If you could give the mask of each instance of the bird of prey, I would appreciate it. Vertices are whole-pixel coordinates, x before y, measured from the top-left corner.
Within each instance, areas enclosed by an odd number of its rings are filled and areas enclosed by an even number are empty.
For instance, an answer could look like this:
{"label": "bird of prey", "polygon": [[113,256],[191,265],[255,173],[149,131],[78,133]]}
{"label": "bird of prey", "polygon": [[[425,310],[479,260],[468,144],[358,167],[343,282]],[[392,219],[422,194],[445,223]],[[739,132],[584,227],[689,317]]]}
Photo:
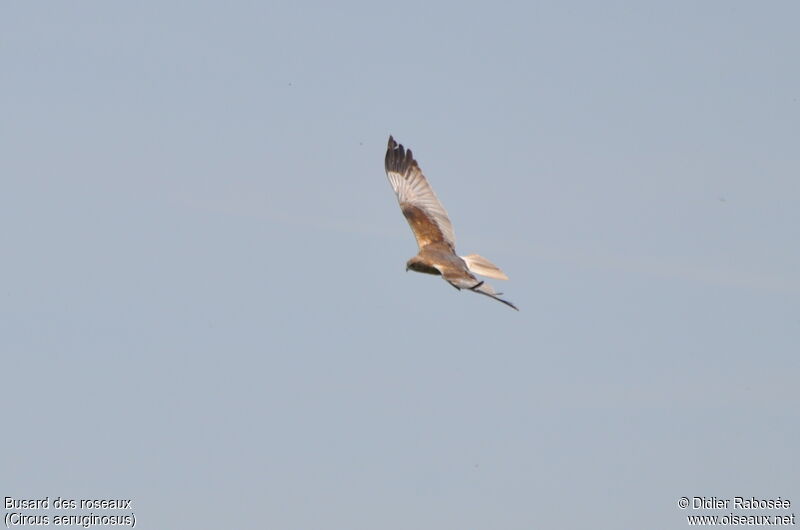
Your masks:
{"label": "bird of prey", "polygon": [[428,274],[439,275],[458,290],[465,289],[488,296],[518,310],[512,303],[499,297],[502,293],[495,292],[491,286],[475,277],[473,273],[492,278],[504,280],[509,279],[498,267],[485,258],[476,254],[465,256],[458,256],[455,252],[455,238],[453,226],[445,210],[421,170],[410,149],[405,149],[390,136],[385,159],[385,169],[402,211],[412,229],[419,247],[419,253],[407,262],[406,269]]}

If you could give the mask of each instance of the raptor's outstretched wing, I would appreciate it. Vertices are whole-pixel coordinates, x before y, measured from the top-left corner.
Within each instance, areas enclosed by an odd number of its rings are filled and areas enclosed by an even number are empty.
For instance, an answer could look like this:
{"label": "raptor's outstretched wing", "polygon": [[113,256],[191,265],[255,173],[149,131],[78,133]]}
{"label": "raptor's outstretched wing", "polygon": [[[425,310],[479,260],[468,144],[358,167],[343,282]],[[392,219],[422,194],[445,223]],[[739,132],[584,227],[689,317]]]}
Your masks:
{"label": "raptor's outstretched wing", "polygon": [[388,178],[397,196],[402,212],[408,221],[415,236],[420,249],[431,243],[438,242],[443,242],[453,249],[455,248],[455,237],[452,225],[444,208],[414,159],[410,149],[406,150],[390,136],[385,159],[385,167]]}

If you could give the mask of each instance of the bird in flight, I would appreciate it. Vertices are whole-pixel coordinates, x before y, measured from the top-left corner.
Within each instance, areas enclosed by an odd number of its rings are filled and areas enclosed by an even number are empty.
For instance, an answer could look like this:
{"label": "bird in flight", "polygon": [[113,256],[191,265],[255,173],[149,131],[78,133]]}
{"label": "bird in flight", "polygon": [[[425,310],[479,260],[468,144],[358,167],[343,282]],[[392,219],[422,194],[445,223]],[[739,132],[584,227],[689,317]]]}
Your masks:
{"label": "bird in flight", "polygon": [[410,149],[406,149],[390,135],[385,160],[385,168],[387,176],[396,195],[402,212],[411,227],[419,247],[419,253],[407,262],[406,269],[428,274],[439,275],[458,290],[465,289],[488,296],[518,310],[514,304],[499,297],[502,293],[495,292],[490,285],[476,278],[474,274],[496,279],[507,280],[508,278],[498,267],[485,258],[476,254],[465,256],[458,256],[455,252],[455,238],[453,226],[445,210],[421,170]]}

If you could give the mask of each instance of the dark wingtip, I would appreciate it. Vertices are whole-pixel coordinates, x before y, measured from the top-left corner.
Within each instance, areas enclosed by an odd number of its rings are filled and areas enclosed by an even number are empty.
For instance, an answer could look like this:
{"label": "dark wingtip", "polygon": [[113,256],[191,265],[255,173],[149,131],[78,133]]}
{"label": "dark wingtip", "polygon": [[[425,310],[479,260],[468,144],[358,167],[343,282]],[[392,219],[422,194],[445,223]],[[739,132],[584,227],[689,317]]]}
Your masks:
{"label": "dark wingtip", "polygon": [[508,306],[517,311],[519,311],[519,308],[512,303],[499,297],[496,294],[500,294],[502,293],[497,293],[494,295],[493,295],[479,291],[475,291],[484,294]]}
{"label": "dark wingtip", "polygon": [[483,294],[484,294],[510,307],[517,311],[519,311],[519,309],[512,303],[499,297],[502,293],[489,294],[482,291],[474,291]]}
{"label": "dark wingtip", "polygon": [[472,288],[470,288],[473,292],[487,296],[504,304],[508,306],[517,311],[520,310],[512,303],[497,296],[503,293],[490,293],[482,290],[476,289],[484,282],[480,282],[480,284],[478,284]]}
{"label": "dark wingtip", "polygon": [[502,299],[498,297],[491,297],[507,305],[517,311],[519,311],[519,309],[512,303],[506,300]]}
{"label": "dark wingtip", "polygon": [[385,167],[386,171],[393,171],[404,175],[409,169],[418,166],[410,149],[405,149],[403,145],[397,143],[390,134],[385,157]]}

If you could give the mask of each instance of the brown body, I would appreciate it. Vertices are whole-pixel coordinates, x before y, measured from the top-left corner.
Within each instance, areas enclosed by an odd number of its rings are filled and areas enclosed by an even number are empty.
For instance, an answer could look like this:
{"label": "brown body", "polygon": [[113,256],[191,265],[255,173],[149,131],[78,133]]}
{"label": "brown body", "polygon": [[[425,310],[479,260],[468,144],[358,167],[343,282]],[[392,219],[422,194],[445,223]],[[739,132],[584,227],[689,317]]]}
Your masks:
{"label": "brown body", "polygon": [[420,250],[418,254],[410,259],[407,263],[407,268],[418,272],[436,275],[444,275],[441,271],[450,271],[450,277],[454,274],[462,274],[471,276],[464,260],[459,257],[447,246],[441,243],[431,243]]}

